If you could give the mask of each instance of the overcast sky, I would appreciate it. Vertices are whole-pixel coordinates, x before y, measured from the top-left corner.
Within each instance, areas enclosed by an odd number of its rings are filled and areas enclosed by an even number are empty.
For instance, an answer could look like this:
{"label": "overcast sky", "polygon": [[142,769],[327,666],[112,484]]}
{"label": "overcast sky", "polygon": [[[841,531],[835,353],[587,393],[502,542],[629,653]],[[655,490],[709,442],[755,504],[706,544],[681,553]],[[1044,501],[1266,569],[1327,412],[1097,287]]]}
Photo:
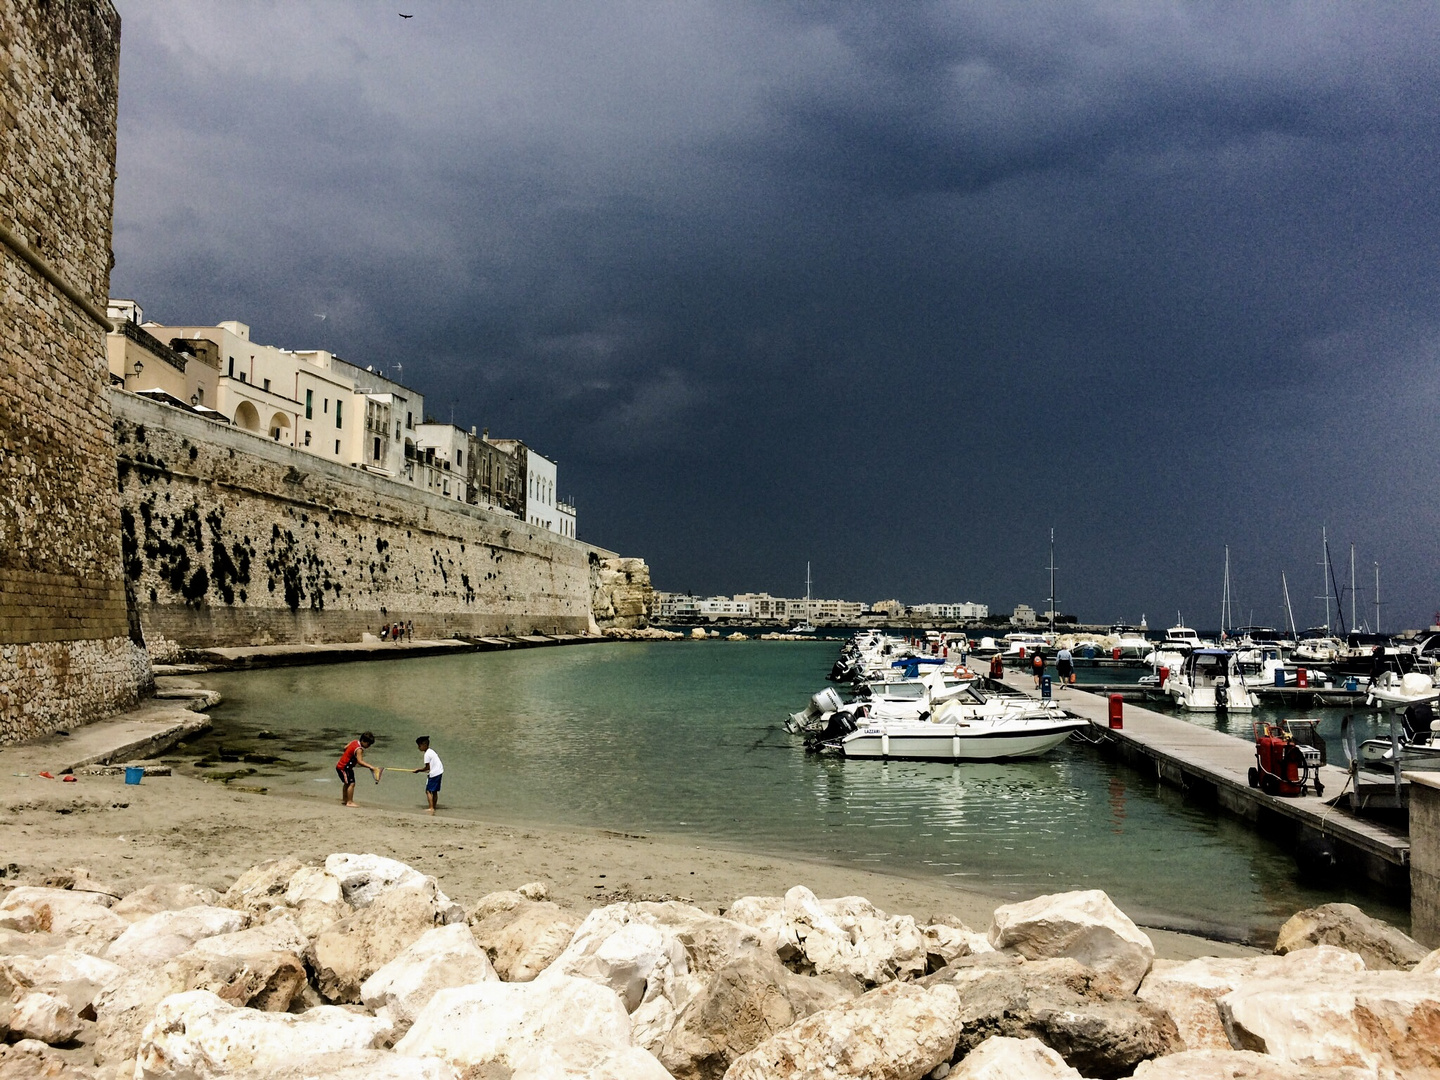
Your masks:
{"label": "overcast sky", "polygon": [[1230,546],[1238,619],[1279,622],[1283,569],[1301,627],[1321,619],[1320,531],[1328,526],[1338,576],[1348,586],[1349,543],[1356,543],[1362,617],[1373,621],[1373,563],[1380,562],[1385,628],[1426,625],[1439,607],[1440,209],[1440,5],[1402,4],[761,2],[265,4],[117,1],[123,18],[114,295],[137,298],[159,322],[247,321],[258,342],[327,350],[404,375],[436,418],[519,438],[559,462],[559,493],[578,502],[581,538],[648,561],[659,589],[802,594],[807,559],[820,597],[1045,604],[1049,529],[1055,528],[1060,607],[1086,618],[1219,623],[1224,544]]}

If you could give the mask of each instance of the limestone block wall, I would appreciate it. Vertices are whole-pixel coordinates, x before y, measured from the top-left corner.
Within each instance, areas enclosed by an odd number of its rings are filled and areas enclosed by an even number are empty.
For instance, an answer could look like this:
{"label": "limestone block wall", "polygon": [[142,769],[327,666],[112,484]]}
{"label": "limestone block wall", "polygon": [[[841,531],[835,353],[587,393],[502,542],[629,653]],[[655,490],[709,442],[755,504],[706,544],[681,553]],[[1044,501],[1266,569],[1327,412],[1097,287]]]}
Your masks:
{"label": "limestone block wall", "polygon": [[319,459],[262,437],[113,389],[124,566],[137,601],[147,642],[152,650],[297,642],[352,641],[388,622],[413,621],[416,637],[542,632],[585,633],[592,615],[592,568],[615,554],[493,512],[443,499],[382,476]]}
{"label": "limestone block wall", "polygon": [[109,280],[120,21],[108,0],[0,0],[0,389],[0,744],[77,724],[134,703],[149,672],[143,653],[132,640],[120,559],[119,511],[114,488],[114,447],[108,398],[103,313]]}

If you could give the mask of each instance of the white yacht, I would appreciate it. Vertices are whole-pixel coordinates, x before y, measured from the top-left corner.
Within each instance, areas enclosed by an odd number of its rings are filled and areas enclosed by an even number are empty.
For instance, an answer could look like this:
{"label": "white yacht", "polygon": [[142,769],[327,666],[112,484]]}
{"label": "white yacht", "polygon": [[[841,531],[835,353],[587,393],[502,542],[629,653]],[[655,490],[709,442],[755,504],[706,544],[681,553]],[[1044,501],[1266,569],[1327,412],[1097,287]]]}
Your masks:
{"label": "white yacht", "polygon": [[1257,698],[1250,690],[1233,654],[1226,649],[1196,648],[1191,651],[1179,668],[1169,672],[1161,687],[1162,691],[1169,694],[1180,708],[1195,711],[1216,711],[1222,709],[1233,711],[1249,711],[1257,705]]}
{"label": "white yacht", "polygon": [[839,740],[838,747],[846,758],[894,758],[947,761],[998,760],[1033,757],[1045,753],[1067,739],[1072,732],[1089,726],[1087,721],[1069,716],[1052,703],[1037,703],[1027,699],[987,696],[973,686],[969,691],[939,705],[927,719],[891,720],[869,717],[859,720],[857,729]]}

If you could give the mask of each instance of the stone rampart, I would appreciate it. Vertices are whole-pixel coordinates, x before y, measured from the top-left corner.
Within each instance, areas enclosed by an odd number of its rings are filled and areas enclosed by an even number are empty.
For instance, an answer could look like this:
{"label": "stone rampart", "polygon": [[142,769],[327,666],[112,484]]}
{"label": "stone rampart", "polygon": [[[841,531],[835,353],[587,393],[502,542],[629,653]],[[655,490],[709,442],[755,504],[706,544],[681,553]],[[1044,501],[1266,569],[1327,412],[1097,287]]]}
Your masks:
{"label": "stone rampart", "polygon": [[78,724],[132,704],[149,676],[144,653],[133,642],[121,564],[103,317],[109,279],[120,21],[108,0],[0,1],[0,266],[0,590],[0,744]]}
{"label": "stone rampart", "polygon": [[[389,478],[316,458],[259,436],[113,389],[125,571],[137,600],[146,640],[157,655],[173,648],[358,640],[387,622],[413,622],[416,637],[561,632],[584,633],[590,625],[596,570],[615,555],[495,512],[440,498]],[[648,584],[648,569],[637,559],[631,576]]]}

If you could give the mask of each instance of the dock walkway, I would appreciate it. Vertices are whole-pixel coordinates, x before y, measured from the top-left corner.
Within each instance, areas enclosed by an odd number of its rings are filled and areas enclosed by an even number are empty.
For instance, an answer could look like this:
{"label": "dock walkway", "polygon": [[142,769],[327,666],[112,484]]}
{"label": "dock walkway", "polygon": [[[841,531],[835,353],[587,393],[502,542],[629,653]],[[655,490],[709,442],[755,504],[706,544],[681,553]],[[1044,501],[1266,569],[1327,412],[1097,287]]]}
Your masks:
{"label": "dock walkway", "polygon": [[[1152,768],[1158,779],[1213,798],[1218,805],[1257,825],[1271,826],[1288,823],[1294,834],[1323,834],[1335,846],[1342,863],[1362,871],[1370,880],[1388,887],[1408,887],[1410,843],[1407,835],[1372,821],[1358,818],[1334,804],[1348,783],[1348,772],[1330,765],[1320,770],[1324,798],[1310,794],[1294,798],[1273,797],[1249,786],[1248,771],[1255,763],[1254,743],[1129,703],[1125,704],[1122,730],[1109,729],[1108,700],[1083,685],[1057,687],[1056,700],[1072,713],[1091,722],[1092,730],[1133,765]],[[1038,698],[1029,673],[1006,671],[1004,682],[1009,688]]]}

